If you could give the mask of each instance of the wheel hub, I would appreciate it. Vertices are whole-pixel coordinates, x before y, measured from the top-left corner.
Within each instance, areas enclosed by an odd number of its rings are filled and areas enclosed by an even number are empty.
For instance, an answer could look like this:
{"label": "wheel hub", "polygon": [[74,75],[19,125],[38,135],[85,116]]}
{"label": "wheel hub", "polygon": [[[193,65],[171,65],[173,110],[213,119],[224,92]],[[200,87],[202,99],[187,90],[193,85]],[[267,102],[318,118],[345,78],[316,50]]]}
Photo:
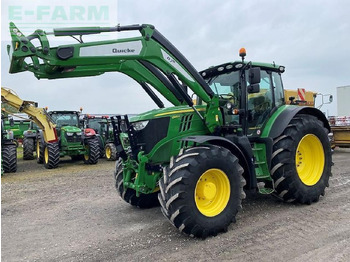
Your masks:
{"label": "wheel hub", "polygon": [[198,194],[198,199],[203,199],[203,200],[207,199],[208,200],[212,200],[215,196],[217,191],[216,188],[215,184],[210,182],[201,182],[198,186],[198,191],[197,196]]}
{"label": "wheel hub", "polygon": [[107,158],[110,158],[111,154],[111,151],[109,147],[108,148],[107,146],[106,151],[105,153]]}
{"label": "wheel hub", "polygon": [[312,134],[306,134],[300,141],[297,148],[295,158],[295,163],[297,172],[300,179],[305,185],[312,186],[316,184],[320,179],[322,175],[324,167],[325,161],[325,156],[322,144],[318,137]]}
{"label": "wheel hub", "polygon": [[229,201],[230,197],[231,189],[229,180],[225,172],[219,169],[210,169],[203,173],[197,182],[195,189],[195,202],[198,209],[202,214],[208,217],[213,217],[219,215],[226,207]]}

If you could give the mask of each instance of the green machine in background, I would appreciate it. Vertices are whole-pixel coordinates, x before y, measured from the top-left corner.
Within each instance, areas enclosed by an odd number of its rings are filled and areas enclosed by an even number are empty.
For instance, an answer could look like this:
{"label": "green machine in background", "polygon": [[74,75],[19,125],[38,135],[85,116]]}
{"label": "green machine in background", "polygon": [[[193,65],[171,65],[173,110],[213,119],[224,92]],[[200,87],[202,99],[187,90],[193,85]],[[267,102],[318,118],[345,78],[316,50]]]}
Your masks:
{"label": "green machine in background", "polygon": [[[330,129],[327,120],[321,111],[314,108],[285,105],[281,75],[285,70],[283,66],[265,63],[245,62],[245,49],[240,50],[241,60],[218,65],[199,72],[189,62],[170,42],[151,25],[139,25],[108,27],[60,28],[50,32],[38,30],[26,37],[12,22],[10,28],[13,43],[7,48],[11,59],[10,74],[29,70],[39,79],[43,78],[52,79],[101,75],[106,72],[118,71],[124,73],[138,82],[159,108],[131,118],[124,116],[113,116],[116,149],[120,158],[115,168],[116,187],[121,197],[132,205],[145,208],[161,204],[161,210],[176,228],[189,235],[202,238],[223,232],[235,218],[245,194],[243,189],[254,189],[263,194],[274,194],[287,202],[311,203],[317,201],[325,192],[331,172],[331,150],[327,134]],[[123,31],[139,32],[140,36],[84,43],[83,35]],[[47,35],[62,36],[74,36],[80,43],[53,47],[49,45]],[[155,89],[174,106],[167,108],[153,90]],[[191,90],[197,96],[195,105],[189,94]],[[33,38],[40,40],[40,47],[32,44]],[[32,59],[28,64],[26,58]]]}
{"label": "green machine in background", "polygon": [[84,128],[91,128],[95,131],[98,138],[100,150],[100,157],[105,157],[109,161],[115,161],[117,158],[117,152],[116,147],[114,143],[113,129],[111,125],[111,121],[108,115],[97,115],[85,114],[82,119],[82,121]]}
{"label": "green machine in background", "polygon": [[8,117],[8,120],[4,120],[4,129],[7,130],[11,130],[13,131],[14,139],[18,141],[18,142],[22,142],[22,141],[24,137],[23,133],[29,128],[30,124],[30,120],[14,120],[13,117]]}
{"label": "green machine in background", "polygon": [[46,168],[57,168],[60,157],[69,156],[74,160],[78,160],[82,159],[86,164],[96,164],[98,161],[100,153],[99,148],[98,139],[94,130],[89,128],[85,129],[81,128],[80,125],[79,118],[80,112],[76,111],[51,111],[47,113],[56,125],[56,129],[58,138],[58,143],[53,144],[45,143],[41,130],[38,131],[36,142],[37,163],[44,163]]}

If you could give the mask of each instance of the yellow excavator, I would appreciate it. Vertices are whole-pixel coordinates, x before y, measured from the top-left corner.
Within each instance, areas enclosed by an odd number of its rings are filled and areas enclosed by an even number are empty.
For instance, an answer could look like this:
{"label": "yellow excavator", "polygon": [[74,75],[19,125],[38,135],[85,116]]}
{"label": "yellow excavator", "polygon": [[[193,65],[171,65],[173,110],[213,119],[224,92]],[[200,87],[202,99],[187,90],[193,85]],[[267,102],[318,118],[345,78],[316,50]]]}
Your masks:
{"label": "yellow excavator", "polygon": [[[57,144],[58,140],[55,124],[47,113],[45,109],[37,107],[35,102],[22,100],[14,91],[8,88],[1,87],[1,101],[15,108],[20,112],[25,113],[33,120],[42,131],[42,135],[45,142],[46,146],[43,151],[39,150],[39,142],[37,148],[37,154],[43,153],[44,154],[44,162],[48,162],[50,160],[45,158],[49,158],[47,150],[51,150],[52,145]],[[2,165],[4,172],[13,172],[17,169],[16,165],[17,161],[16,151],[13,147],[13,143],[9,142],[8,143],[8,139],[2,139]],[[57,159],[51,160],[51,162],[58,163],[59,157],[59,153]],[[52,168],[56,167],[53,164]]]}

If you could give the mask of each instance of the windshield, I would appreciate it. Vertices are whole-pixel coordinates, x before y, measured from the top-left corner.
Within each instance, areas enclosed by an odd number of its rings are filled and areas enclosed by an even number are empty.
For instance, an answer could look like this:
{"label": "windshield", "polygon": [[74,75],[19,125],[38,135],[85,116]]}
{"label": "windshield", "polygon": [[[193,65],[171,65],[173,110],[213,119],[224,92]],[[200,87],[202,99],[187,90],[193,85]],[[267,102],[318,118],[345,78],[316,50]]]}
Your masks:
{"label": "windshield", "polygon": [[100,133],[106,130],[107,128],[107,120],[105,119],[100,119],[96,118],[94,119],[88,119],[88,127],[93,129],[99,133]]}
{"label": "windshield", "polygon": [[57,127],[68,126],[74,126],[78,127],[79,125],[79,120],[77,114],[73,113],[55,113],[51,114],[51,117],[56,124]]}
{"label": "windshield", "polygon": [[[215,94],[219,95],[220,101],[220,105],[223,109],[223,119],[226,125],[239,124],[240,120],[239,115],[235,115],[232,113],[232,109],[239,109],[240,107],[241,94],[240,75],[240,71],[231,71],[231,72],[219,75],[209,79],[208,84]],[[230,107],[224,106],[230,103]]]}
{"label": "windshield", "polygon": [[238,71],[233,71],[228,73],[216,76],[214,78],[210,79],[208,83],[213,92],[219,95],[234,95],[239,101],[238,96],[240,94],[239,90],[240,86],[240,72]]}

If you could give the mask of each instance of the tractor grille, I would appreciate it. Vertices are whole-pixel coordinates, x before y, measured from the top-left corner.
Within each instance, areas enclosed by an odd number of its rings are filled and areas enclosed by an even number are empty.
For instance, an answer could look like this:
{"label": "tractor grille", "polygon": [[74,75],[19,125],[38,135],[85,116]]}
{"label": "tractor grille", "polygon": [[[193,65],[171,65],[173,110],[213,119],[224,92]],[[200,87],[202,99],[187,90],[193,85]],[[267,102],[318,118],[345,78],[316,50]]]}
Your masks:
{"label": "tractor grille", "polygon": [[145,128],[139,131],[135,131],[137,143],[138,146],[142,148],[141,150],[143,150],[146,154],[149,153],[158,142],[167,136],[170,118],[168,117],[164,117],[166,118],[162,118],[149,120],[149,122]]}
{"label": "tractor grille", "polygon": [[81,135],[77,135],[75,132],[72,136],[67,136],[67,134],[65,134],[65,136],[67,140],[68,143],[72,143],[81,142],[82,140],[82,139]]}
{"label": "tractor grille", "polygon": [[181,121],[179,128],[179,132],[183,132],[189,130],[191,126],[193,115],[194,114],[190,114],[182,116]]}

